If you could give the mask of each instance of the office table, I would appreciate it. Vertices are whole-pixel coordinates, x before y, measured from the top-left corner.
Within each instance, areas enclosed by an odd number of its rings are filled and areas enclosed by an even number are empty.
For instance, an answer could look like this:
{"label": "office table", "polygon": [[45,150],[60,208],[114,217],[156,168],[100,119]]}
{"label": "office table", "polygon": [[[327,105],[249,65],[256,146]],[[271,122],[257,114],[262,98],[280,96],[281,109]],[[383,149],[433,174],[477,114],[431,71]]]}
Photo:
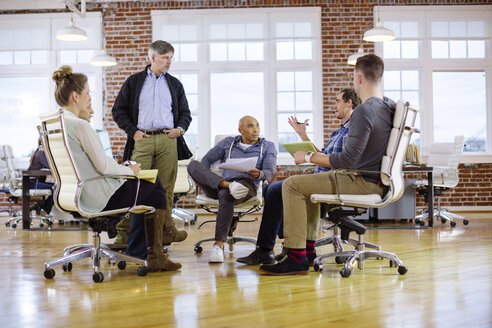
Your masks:
{"label": "office table", "polygon": [[411,166],[404,166],[402,171],[409,173],[427,173],[427,178],[428,182],[427,187],[427,192],[428,214],[429,212],[428,219],[428,226],[433,228],[433,219],[434,207],[433,202],[434,198],[433,179],[433,168],[429,166],[413,165]]}
{"label": "office table", "polygon": [[51,172],[48,170],[23,170],[22,173],[22,228],[25,230],[30,230],[31,223],[30,198],[31,198],[30,193],[30,177],[39,177],[51,175]]}

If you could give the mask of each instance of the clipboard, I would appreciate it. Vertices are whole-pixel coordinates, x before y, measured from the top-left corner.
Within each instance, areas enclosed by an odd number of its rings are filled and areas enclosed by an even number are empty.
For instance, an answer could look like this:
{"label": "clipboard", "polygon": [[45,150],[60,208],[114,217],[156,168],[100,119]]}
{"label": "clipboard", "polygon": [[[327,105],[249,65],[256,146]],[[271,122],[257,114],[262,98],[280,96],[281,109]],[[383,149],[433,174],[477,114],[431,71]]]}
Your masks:
{"label": "clipboard", "polygon": [[310,151],[314,153],[318,153],[311,141],[301,141],[303,142],[286,143],[282,144],[289,153],[293,156],[298,151],[302,151],[306,152]]}

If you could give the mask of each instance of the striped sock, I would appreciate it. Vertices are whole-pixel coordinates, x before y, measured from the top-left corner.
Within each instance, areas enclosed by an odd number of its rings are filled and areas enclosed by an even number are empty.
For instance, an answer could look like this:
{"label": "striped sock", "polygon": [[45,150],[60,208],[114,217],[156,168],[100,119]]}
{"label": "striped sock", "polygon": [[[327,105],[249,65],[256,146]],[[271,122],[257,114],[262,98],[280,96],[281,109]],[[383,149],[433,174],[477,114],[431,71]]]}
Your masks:
{"label": "striped sock", "polygon": [[307,262],[306,249],[294,249],[290,248],[289,251],[288,256],[292,259],[297,262]]}
{"label": "striped sock", "polygon": [[306,252],[307,258],[310,263],[312,263],[316,257],[315,242],[315,241],[310,240],[306,240]]}

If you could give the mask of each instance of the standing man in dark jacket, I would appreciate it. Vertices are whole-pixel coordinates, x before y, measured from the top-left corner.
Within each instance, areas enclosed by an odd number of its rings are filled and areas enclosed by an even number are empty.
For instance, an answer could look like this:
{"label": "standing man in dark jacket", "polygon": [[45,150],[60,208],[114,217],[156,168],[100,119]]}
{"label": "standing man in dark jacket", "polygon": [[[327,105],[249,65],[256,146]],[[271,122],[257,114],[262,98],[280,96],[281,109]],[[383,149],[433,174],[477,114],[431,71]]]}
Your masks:
{"label": "standing man in dark jacket", "polygon": [[167,204],[164,224],[163,241],[167,244],[184,240],[187,236],[186,230],[180,231],[175,228],[172,218],[173,191],[177,173],[177,160],[191,158],[191,153],[187,147],[183,137],[191,122],[191,116],[183,86],[180,81],[168,73],[173,60],[174,50],[173,46],[166,41],[158,40],[151,44],[148,51],[148,56],[151,63],[142,71],[129,77],[122,86],[112,109],[113,118],[120,128],[124,130],[128,137],[124,152],[124,160],[130,159],[141,164],[141,169],[150,169],[153,163],[158,170],[158,175],[166,192]]}

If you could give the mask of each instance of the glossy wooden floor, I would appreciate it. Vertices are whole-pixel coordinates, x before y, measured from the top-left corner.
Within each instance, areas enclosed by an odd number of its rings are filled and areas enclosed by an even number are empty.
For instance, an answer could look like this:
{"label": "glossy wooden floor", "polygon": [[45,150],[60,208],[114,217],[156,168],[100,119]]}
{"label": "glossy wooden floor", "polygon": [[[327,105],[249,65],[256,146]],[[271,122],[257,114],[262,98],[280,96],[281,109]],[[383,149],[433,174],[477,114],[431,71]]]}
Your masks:
{"label": "glossy wooden floor", "polygon": [[[402,277],[386,261],[368,260],[363,271],[355,269],[350,278],[342,278],[338,273],[341,267],[328,260],[322,273],[312,272],[306,276],[274,277],[260,275],[257,268],[239,265],[234,259],[248,254],[254,247],[248,244],[237,244],[233,253],[226,252],[226,263],[210,265],[207,261],[210,244],[204,244],[204,254],[194,255],[193,241],[212,235],[213,223],[197,231],[196,226],[188,227],[189,236],[186,241],[170,248],[170,256],[184,265],[179,272],[150,273],[145,277],[136,276],[136,266],[129,266],[123,272],[105,263],[102,268],[105,278],[104,283],[94,284],[88,260],[74,264],[73,272],[64,272],[57,266],[55,279],[47,280],[43,277],[44,261],[51,258],[61,256],[63,247],[71,244],[90,241],[90,231],[24,231],[5,227],[2,220],[0,228],[0,270],[2,277],[0,296],[0,327],[263,327],[312,327],[329,325],[335,327],[492,327],[492,215],[483,215],[478,219],[470,215],[470,225],[464,226],[459,222],[456,228],[439,223],[432,229],[383,229],[366,231],[366,240],[382,245],[384,249],[396,252],[410,271]],[[255,236],[259,223],[242,223],[237,233]],[[331,252],[331,247],[325,246],[318,249],[318,253]],[[199,217],[198,223],[210,217]]]}

